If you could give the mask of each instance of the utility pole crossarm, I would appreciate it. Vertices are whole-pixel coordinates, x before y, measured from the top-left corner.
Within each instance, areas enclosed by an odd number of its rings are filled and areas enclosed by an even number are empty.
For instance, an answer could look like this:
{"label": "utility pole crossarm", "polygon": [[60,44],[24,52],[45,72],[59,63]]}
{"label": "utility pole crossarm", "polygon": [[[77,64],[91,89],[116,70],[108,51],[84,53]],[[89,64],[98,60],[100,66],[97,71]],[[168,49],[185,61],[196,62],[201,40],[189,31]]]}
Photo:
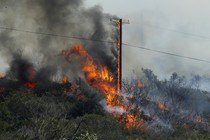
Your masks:
{"label": "utility pole crossarm", "polygon": [[130,21],[128,20],[122,20],[122,24],[130,24]]}
{"label": "utility pole crossarm", "polygon": [[[130,24],[130,21],[128,20],[123,20],[121,19],[122,20],[122,24]],[[120,19],[114,19],[109,20],[116,23],[119,23],[120,21]]]}

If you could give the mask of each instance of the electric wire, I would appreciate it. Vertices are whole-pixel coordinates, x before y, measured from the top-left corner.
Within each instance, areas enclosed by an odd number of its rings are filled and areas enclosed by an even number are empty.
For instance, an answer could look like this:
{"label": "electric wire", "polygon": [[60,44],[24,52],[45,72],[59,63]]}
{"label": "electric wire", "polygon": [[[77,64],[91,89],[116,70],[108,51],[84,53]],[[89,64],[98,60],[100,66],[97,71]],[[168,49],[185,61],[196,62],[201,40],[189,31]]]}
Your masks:
{"label": "electric wire", "polygon": [[149,48],[144,47],[142,46],[132,45],[124,43],[122,44],[126,46],[127,46],[141,49],[154,52],[164,54],[173,56],[182,58],[189,59],[202,62],[209,63],[210,63],[210,61],[201,59],[199,58],[192,57],[180,55],[178,54],[167,52],[162,51]]}
{"label": "electric wire", "polygon": [[61,35],[57,34],[47,33],[35,31],[25,30],[15,28],[5,27],[0,26],[0,30],[8,30],[12,31],[21,32],[33,34],[35,34],[47,36],[57,37],[64,38],[76,39],[80,40],[89,41],[99,42],[108,43],[118,43],[116,42],[101,40],[97,40],[89,38],[80,37],[74,36]]}
{"label": "electric wire", "polygon": [[[47,33],[35,31],[24,30],[15,28],[6,27],[0,26],[0,30],[8,30],[12,31],[28,33],[33,34],[48,36],[57,37],[66,38],[82,40],[87,41],[101,42],[106,43],[112,43],[114,44],[118,42],[105,41],[103,40],[97,40],[89,38],[80,37],[74,36],[61,35],[57,34]],[[167,52],[162,51],[149,48],[142,46],[133,45],[125,43],[121,43],[125,46],[126,46],[142,49],[149,51],[163,54],[177,57],[182,58],[189,59],[202,62],[209,63],[210,63],[210,61],[201,59],[199,58],[191,57],[177,54],[173,53]]]}

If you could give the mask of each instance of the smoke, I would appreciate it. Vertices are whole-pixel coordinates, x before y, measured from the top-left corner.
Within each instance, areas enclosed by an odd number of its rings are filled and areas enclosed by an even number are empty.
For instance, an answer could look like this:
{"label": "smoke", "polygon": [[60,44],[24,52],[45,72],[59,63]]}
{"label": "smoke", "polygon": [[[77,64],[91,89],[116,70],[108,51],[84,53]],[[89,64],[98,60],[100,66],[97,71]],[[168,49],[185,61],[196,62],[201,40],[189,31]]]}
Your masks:
{"label": "smoke", "polygon": [[[206,60],[210,60],[209,53],[209,28],[210,20],[208,15],[209,11],[209,6],[208,8],[209,1],[195,1],[197,0],[187,1],[173,0],[169,1],[163,0],[159,1],[151,0],[133,0],[132,2],[128,1],[121,2],[120,0],[112,1],[110,0],[106,1],[98,0],[103,6],[105,11],[110,11],[119,15],[123,18],[130,20],[130,25],[123,25],[123,42],[125,43],[163,51],[202,59]],[[123,73],[124,77],[130,77],[134,69],[136,71],[141,69],[142,67],[151,69],[160,77],[168,77],[171,73],[176,72],[184,75],[197,74],[204,75],[209,74],[209,65],[206,63],[165,55],[127,46],[123,46]],[[113,8],[113,3],[120,3],[119,8]]]}
{"label": "smoke", "polygon": [[118,106],[108,106],[106,100],[104,99],[100,101],[99,104],[103,106],[105,111],[109,112],[110,113],[116,113],[121,115],[126,112],[126,111]]}
{"label": "smoke", "polygon": [[[178,75],[177,73],[173,73],[168,80],[159,80],[155,74],[151,70],[147,69],[142,69],[143,74],[141,80],[145,85],[142,87],[136,87],[137,83],[136,79],[134,79],[129,83],[128,81],[124,81],[123,88],[125,90],[125,94],[130,95],[134,97],[127,100],[134,105],[138,106],[140,111],[142,111],[152,119],[146,122],[145,125],[148,130],[156,131],[154,132],[159,133],[163,133],[169,134],[175,132],[179,129],[177,126],[186,127],[187,125],[188,129],[193,128],[200,131],[205,130],[209,131],[209,119],[210,108],[209,110],[210,103],[209,92],[205,91],[199,89],[199,83],[205,80],[210,80],[206,77],[198,76],[193,76],[189,79],[183,76]],[[132,88],[132,90],[129,89]]]}
{"label": "smoke", "polygon": [[[157,76],[154,75],[151,70],[147,70],[143,69],[146,78],[144,90],[142,94],[146,94],[142,97],[146,97],[147,103],[145,104],[141,104],[141,106],[147,114],[150,114],[154,119],[150,125],[154,125],[157,123],[165,127],[165,124],[169,124],[169,129],[176,123],[177,119],[182,126],[182,122],[186,122],[190,121],[191,124],[197,124],[201,123],[209,131],[208,124],[209,126],[208,115],[210,111],[209,106],[210,105],[209,98],[209,92],[203,91],[198,89],[200,88],[195,88],[196,83],[192,82],[195,77],[191,79],[187,79],[186,77],[180,76],[176,73],[172,74],[169,80],[162,81],[157,79]],[[167,110],[160,108],[160,104],[168,108]]]}
{"label": "smoke", "polygon": [[73,74],[69,77],[75,77],[75,71],[79,72],[79,67],[74,64],[69,64],[63,61],[62,57],[60,57],[60,52],[64,49],[71,47],[71,45],[78,42],[82,43],[91,55],[96,59],[98,64],[103,65],[107,65],[110,71],[115,72],[116,68],[115,62],[116,60],[116,44],[103,42],[95,42],[90,40],[100,40],[112,42],[116,42],[117,34],[116,30],[117,28],[110,23],[110,18],[116,18],[116,16],[112,16],[108,14],[103,13],[103,9],[99,6],[95,6],[90,8],[85,8],[84,5],[83,0],[30,0],[31,1],[23,0],[17,2],[13,0],[8,0],[0,3],[8,8],[1,7],[1,15],[0,13],[1,20],[0,25],[7,27],[11,27],[26,30],[68,36],[73,36],[91,39],[89,40],[83,40],[50,36],[38,35],[27,33],[23,33],[15,31],[8,31],[0,30],[0,52],[10,66],[11,67],[17,58],[16,57],[17,50],[22,52],[19,60],[26,62],[29,64],[33,64],[37,72],[36,79],[48,80],[59,73],[64,73]]}

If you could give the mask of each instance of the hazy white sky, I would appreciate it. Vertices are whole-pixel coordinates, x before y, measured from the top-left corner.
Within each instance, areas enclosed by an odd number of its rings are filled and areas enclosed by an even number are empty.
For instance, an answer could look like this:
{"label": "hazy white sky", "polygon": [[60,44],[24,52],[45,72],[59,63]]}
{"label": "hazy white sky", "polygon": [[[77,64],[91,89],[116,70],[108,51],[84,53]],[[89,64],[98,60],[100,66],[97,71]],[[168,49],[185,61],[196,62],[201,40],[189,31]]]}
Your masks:
{"label": "hazy white sky", "polygon": [[[210,61],[210,8],[209,10],[210,0],[128,0],[130,1],[122,0],[86,0],[86,6],[93,6],[97,4],[102,6],[104,11],[111,14],[116,15],[121,18],[129,19],[131,23],[130,25],[124,25],[123,30],[123,42],[136,45],[143,45],[148,48],[169,52],[202,59]],[[124,46],[123,49],[123,57],[124,61],[123,66],[123,73],[126,75],[135,70],[143,67],[152,69],[155,73],[161,76],[169,75],[173,72],[177,72],[184,75],[189,73],[198,74],[210,74],[210,64],[164,55]]]}

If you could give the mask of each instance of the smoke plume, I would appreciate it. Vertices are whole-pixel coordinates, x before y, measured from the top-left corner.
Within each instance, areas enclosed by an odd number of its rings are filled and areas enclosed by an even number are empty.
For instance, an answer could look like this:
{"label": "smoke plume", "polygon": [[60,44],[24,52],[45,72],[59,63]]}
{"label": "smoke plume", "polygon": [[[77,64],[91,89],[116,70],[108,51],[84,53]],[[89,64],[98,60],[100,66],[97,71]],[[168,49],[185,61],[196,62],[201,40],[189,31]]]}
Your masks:
{"label": "smoke plume", "polygon": [[[16,28],[24,30],[45,33],[49,34],[47,35],[33,34],[24,32],[1,30],[0,33],[0,52],[10,66],[9,72],[11,72],[13,68],[18,68],[17,66],[14,67],[14,62],[21,67],[24,64],[32,64],[37,71],[36,79],[47,80],[51,79],[59,73],[64,73],[73,74],[69,77],[75,77],[75,73],[79,72],[79,66],[69,64],[63,61],[59,54],[62,50],[70,47],[76,42],[82,43],[87,50],[92,55],[99,65],[107,65],[110,71],[114,73],[116,70],[116,43],[105,43],[107,41],[112,42],[116,42],[117,34],[117,27],[112,25],[110,22],[110,18],[117,18],[113,16],[103,13],[103,9],[99,6],[95,6],[90,8],[85,8],[82,0],[29,0],[31,1],[23,0],[17,2],[13,0],[8,0],[1,3],[6,6],[1,8],[1,15],[0,13],[1,20],[0,25],[10,28]],[[65,37],[61,37],[58,35],[83,38],[90,40],[85,40]],[[20,54],[17,61],[17,52]],[[16,63],[18,60],[22,60],[20,63]],[[15,72],[23,71],[20,69]],[[100,40],[105,41],[100,43]],[[17,77],[20,74],[16,74]],[[55,34],[59,36],[54,36]]]}

